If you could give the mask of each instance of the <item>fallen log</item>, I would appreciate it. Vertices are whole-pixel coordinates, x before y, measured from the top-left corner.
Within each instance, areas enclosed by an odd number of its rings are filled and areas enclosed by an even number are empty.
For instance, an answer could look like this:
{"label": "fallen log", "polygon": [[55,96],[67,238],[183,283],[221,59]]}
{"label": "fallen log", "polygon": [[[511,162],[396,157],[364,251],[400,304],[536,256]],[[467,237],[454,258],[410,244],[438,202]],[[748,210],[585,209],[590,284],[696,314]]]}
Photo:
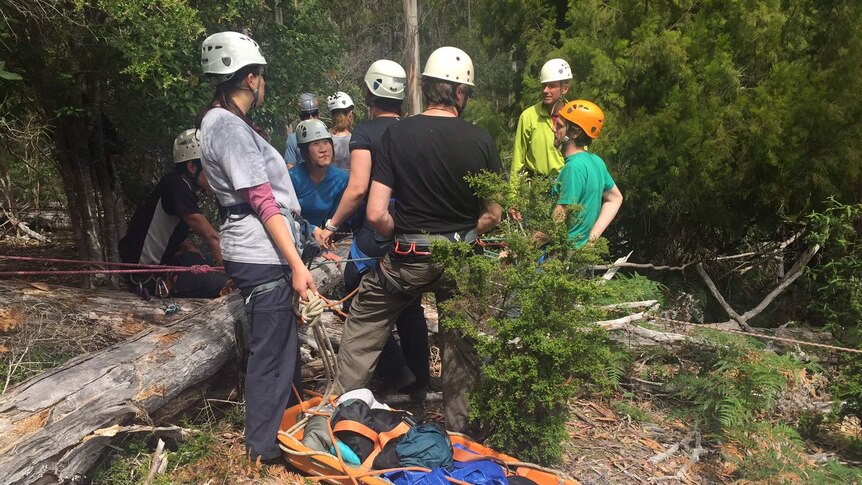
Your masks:
{"label": "fallen log", "polygon": [[[40,284],[30,289],[21,289],[26,283],[0,282],[4,288],[19,287],[18,297],[0,289],[0,304],[33,305],[34,299],[64,296],[80,303],[69,307],[78,313],[100,318],[111,315],[125,322],[140,322],[146,329],[127,340],[100,351],[82,355],[23,383],[0,396],[0,475],[4,484],[55,483],[76,482],[86,478],[87,473],[113,439],[113,435],[96,432],[107,428],[126,425],[137,420],[147,423],[151,415],[187,389],[205,381],[225,365],[235,354],[234,321],[244,318],[243,300],[237,291],[219,299],[205,302],[188,301],[200,306],[191,311],[165,316],[162,302],[126,300],[124,293],[54,287]],[[341,270],[334,264],[317,267],[311,272],[320,292],[330,291],[341,282]],[[111,309],[110,301],[116,307],[134,303],[130,309]],[[187,305],[187,300],[180,300],[181,307]]]}
{"label": "fallen log", "polygon": [[163,328],[153,328],[102,351],[76,357],[62,366],[23,383],[0,397],[0,475],[9,483],[61,483],[82,478],[113,437],[92,435],[95,430],[123,424],[138,416],[144,419],[187,388],[204,380],[224,365],[233,354],[233,321],[244,313],[240,294],[232,294],[215,301]]}
{"label": "fallen log", "polygon": [[[10,280],[0,280],[0,331],[8,332],[17,328],[27,315],[36,314],[50,322],[65,319],[92,325],[103,325],[109,327],[116,336],[124,338],[134,335],[153,326],[167,325],[182,315],[193,313],[206,304],[208,300],[191,299],[175,300],[157,300],[146,301],[131,293],[114,291],[95,290]],[[168,303],[178,303],[179,307],[175,312],[165,311]]]}

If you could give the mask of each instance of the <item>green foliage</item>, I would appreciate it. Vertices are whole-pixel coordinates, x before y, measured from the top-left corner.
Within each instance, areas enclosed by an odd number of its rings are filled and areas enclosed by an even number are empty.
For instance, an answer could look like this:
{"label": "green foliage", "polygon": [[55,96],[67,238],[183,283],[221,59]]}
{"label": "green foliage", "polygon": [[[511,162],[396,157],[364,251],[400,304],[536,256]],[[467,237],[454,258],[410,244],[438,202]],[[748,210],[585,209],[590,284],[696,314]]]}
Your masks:
{"label": "green foliage", "polygon": [[825,257],[823,261],[806,271],[809,279],[816,288],[816,298],[811,303],[811,308],[843,342],[851,344],[859,341],[860,321],[862,321],[862,239],[859,231],[862,227],[862,204],[846,205],[830,198],[828,207],[822,212],[809,214],[809,221],[812,232],[809,237],[809,242],[822,245]]}
{"label": "green foliage", "polygon": [[609,280],[606,284],[607,297],[596,301],[596,303],[603,304],[609,304],[618,303],[624,301],[634,301],[657,300],[661,304],[664,300],[663,296],[666,291],[666,287],[660,283],[637,273],[628,274],[617,273],[613,279]]}
{"label": "green foliage", "polygon": [[[132,485],[140,483],[147,475],[151,465],[150,460],[155,444],[155,438],[151,436],[135,436],[127,440],[120,449],[115,449],[109,453],[110,462],[95,469],[92,478],[92,483],[100,485]],[[175,469],[179,467],[197,462],[212,452],[216,438],[212,433],[199,431],[193,433],[174,450],[168,451],[168,458],[171,468]],[[174,483],[169,474],[157,475],[153,483],[157,485],[170,485]]]}
{"label": "green foliage", "polygon": [[762,413],[769,410],[797,373],[804,369],[804,365],[789,355],[780,355],[763,349],[759,342],[748,338],[705,330],[710,345],[708,349],[700,346],[690,348],[684,353],[693,359],[693,365],[677,373],[668,383],[668,389],[686,402],[686,412],[702,429],[721,435],[747,428]]}
{"label": "green foliage", "polygon": [[618,414],[630,417],[633,421],[640,422],[649,423],[654,421],[654,416],[648,411],[626,400],[615,400],[611,402],[611,408]]}
{"label": "green foliage", "polygon": [[[604,285],[583,269],[586,265],[600,261],[601,248],[594,246],[572,251],[566,236],[567,228],[551,220],[550,180],[523,180],[516,194],[509,191],[509,183],[497,174],[483,174],[469,178],[480,197],[501,202],[508,199],[522,209],[527,226],[508,220],[495,235],[506,240],[508,255],[501,259],[475,253],[466,245],[437,244],[432,251],[457,284],[457,295],[445,304],[445,324],[462,332],[473,341],[483,362],[483,383],[471,397],[471,411],[474,418],[492,425],[491,444],[527,460],[551,463],[560,461],[570,398],[585,390],[605,391],[615,387],[630,357],[610,342],[605,333],[590,324],[606,316],[599,303],[615,298],[629,298],[624,285]],[[636,277],[635,294],[656,296],[644,289],[649,286]],[[534,229],[547,235],[547,243],[541,248],[534,243]],[[536,262],[543,253],[548,257],[541,265]]]}
{"label": "green foliage", "polygon": [[108,456],[112,459],[107,466],[96,468],[92,476],[92,483],[102,485],[132,485],[138,483],[146,477],[150,465],[148,460],[137,460],[143,456],[148,456],[153,453],[148,445],[148,437],[139,436],[129,440],[123,447],[122,451],[111,451]]}
{"label": "green foliage", "polygon": [[[809,241],[823,246],[823,258],[817,265],[807,269],[807,275],[811,284],[816,288],[816,297],[811,300],[810,309],[838,339],[841,344],[858,347],[861,343],[862,319],[862,239],[859,234],[862,227],[862,204],[846,205],[830,198],[828,207],[822,212],[810,214],[809,219],[812,230]],[[836,401],[845,403],[839,410],[842,416],[848,415],[862,418],[862,364],[856,355],[841,355],[839,376],[832,382],[832,391]]]}
{"label": "green foliage", "polygon": [[23,79],[20,75],[15,73],[11,72],[5,70],[5,62],[0,60],[0,78],[9,81],[19,81]]}
{"label": "green foliage", "polygon": [[540,91],[538,76],[541,65],[554,56],[569,60],[574,77],[568,97],[595,100],[606,112],[605,128],[593,148],[601,155],[627,198],[610,238],[647,259],[662,257],[675,262],[710,251],[730,251],[744,244],[752,229],[770,239],[788,218],[797,222],[832,194],[843,200],[855,200],[862,175],[862,28],[862,3],[844,0],[822,2],[814,0],[637,2],[630,0],[593,0],[570,2],[485,0],[477,9],[481,35],[488,52],[503,52],[488,80],[477,63],[477,82],[492,84],[495,101],[506,95],[506,102],[496,109],[510,124],[523,108],[537,101]]}
{"label": "green foliage", "polygon": [[729,437],[730,443],[725,449],[725,456],[736,468],[736,478],[746,482],[751,481],[759,483],[786,483],[839,484],[858,483],[862,478],[862,470],[845,466],[833,459],[824,466],[818,467],[807,457],[804,443],[797,432],[789,426],[764,422],[754,424],[750,429],[737,430]]}
{"label": "green foliage", "polygon": [[[10,358],[0,360],[0,383],[8,384],[9,389],[22,382],[38,375],[45,371],[59,366],[76,356],[67,352],[58,353],[52,349],[38,348],[29,351],[26,357],[26,361],[19,356],[11,356],[19,358],[14,359]],[[1,392],[4,387],[0,387]]]}

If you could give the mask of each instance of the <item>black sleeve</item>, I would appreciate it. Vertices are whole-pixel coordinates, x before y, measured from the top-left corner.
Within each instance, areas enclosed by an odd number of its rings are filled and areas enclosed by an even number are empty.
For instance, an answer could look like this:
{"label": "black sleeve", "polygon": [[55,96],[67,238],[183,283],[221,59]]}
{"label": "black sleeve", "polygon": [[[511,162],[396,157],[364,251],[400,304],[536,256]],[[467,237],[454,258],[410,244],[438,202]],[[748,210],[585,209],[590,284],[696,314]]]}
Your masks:
{"label": "black sleeve", "polygon": [[394,188],[394,174],[391,160],[393,144],[391,137],[391,130],[387,129],[381,138],[378,151],[375,155],[374,162],[372,166],[372,180],[379,182],[391,188]]}
{"label": "black sleeve", "polygon": [[358,149],[372,150],[372,142],[369,133],[369,131],[364,123],[358,125],[352,133],[349,145],[349,150],[352,151]]}
{"label": "black sleeve", "polygon": [[487,169],[492,172],[497,173],[503,173],[503,169],[501,160],[499,152],[493,139],[490,135],[486,134],[486,139],[488,154],[488,164]]}
{"label": "black sleeve", "polygon": [[165,181],[162,194],[163,205],[166,213],[180,217],[193,214],[198,214],[202,212],[197,202],[197,198],[194,192],[186,181],[180,176],[176,174],[169,174]]}

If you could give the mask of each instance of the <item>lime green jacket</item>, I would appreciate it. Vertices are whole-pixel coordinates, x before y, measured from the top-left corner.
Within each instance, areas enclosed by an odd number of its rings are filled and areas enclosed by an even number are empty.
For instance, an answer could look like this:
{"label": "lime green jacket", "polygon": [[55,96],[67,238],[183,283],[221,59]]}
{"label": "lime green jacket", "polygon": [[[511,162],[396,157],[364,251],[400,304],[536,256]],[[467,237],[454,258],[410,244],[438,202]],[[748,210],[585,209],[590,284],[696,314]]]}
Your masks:
{"label": "lime green jacket", "polygon": [[564,160],[559,150],[554,147],[554,141],[553,120],[548,114],[541,102],[524,110],[519,118],[515,138],[512,164],[509,179],[514,180],[523,169],[534,175],[556,176],[565,164]]}

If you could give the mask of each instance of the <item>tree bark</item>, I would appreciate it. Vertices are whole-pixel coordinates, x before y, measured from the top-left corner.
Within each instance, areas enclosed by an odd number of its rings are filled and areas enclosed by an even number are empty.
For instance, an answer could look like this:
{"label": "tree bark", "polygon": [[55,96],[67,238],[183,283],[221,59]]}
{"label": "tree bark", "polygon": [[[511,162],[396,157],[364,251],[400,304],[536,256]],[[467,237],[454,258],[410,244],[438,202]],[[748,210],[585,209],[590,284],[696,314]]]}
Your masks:
{"label": "tree bark", "polygon": [[422,111],[421,90],[421,86],[419,80],[419,42],[418,9],[416,0],[403,0],[405,43],[405,48],[409,115],[417,115]]}
{"label": "tree bark", "polygon": [[124,423],[136,416],[146,417],[188,387],[203,381],[224,365],[233,354],[233,321],[243,314],[242,297],[236,293],[210,303],[198,311],[169,326],[145,331],[127,341],[100,352],[83,355],[22,384],[0,398],[0,475],[12,484],[44,479],[49,483],[75,479],[86,473],[112,438],[92,435],[95,430]]}

